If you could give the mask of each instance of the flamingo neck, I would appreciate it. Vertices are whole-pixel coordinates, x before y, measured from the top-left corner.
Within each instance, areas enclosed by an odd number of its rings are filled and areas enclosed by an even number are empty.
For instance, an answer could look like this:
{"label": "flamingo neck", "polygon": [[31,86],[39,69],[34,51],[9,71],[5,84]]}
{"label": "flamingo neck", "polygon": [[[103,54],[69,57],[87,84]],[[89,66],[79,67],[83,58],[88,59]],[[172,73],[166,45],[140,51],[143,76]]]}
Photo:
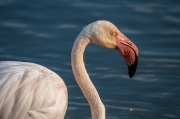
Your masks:
{"label": "flamingo neck", "polygon": [[96,89],[91,81],[84,65],[83,57],[84,51],[86,47],[90,42],[90,40],[89,39],[84,37],[80,35],[80,37],[79,35],[75,41],[71,54],[71,58],[72,68],[76,81],[85,97],[90,105],[91,111],[92,119],[105,119],[105,108],[102,102]]}

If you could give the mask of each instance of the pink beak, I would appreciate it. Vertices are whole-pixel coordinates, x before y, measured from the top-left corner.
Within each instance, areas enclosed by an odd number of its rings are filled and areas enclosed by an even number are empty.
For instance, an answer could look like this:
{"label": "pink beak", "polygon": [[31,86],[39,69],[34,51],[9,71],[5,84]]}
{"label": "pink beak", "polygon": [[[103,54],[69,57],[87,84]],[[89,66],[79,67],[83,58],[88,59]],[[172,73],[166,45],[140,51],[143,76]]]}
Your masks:
{"label": "pink beak", "polygon": [[122,57],[124,57],[126,63],[128,67],[130,79],[131,78],[135,75],[133,74],[135,74],[138,62],[138,57],[137,57],[139,53],[138,49],[134,43],[127,38],[124,34],[120,33],[115,36],[116,37],[117,45],[117,49]]}

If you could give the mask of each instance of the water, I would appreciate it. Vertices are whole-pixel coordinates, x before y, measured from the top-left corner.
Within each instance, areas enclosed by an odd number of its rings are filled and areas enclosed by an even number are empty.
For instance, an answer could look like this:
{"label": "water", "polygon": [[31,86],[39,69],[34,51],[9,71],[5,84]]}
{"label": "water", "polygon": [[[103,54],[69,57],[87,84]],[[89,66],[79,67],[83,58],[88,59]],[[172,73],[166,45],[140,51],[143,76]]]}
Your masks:
{"label": "water", "polygon": [[139,63],[137,71],[134,77],[130,80],[127,74],[127,68],[122,57],[119,56],[118,52],[98,47],[90,44],[85,51],[85,61],[87,70],[94,84],[95,85],[106,108],[106,119],[145,119],[149,118],[158,119],[180,119],[180,77],[179,79],[180,71],[180,12],[179,1],[174,2],[169,0],[164,1],[148,2],[138,0],[118,1],[94,1],[78,0],[74,1],[70,0],[56,0],[52,1],[46,0],[33,1],[15,0],[0,0],[0,61],[24,61],[37,63],[47,67],[60,75],[64,80],[68,88],[69,96],[69,101],[68,108],[65,119],[82,119],[91,117],[89,106],[76,83],[71,69],[70,54],[73,43],[78,34],[84,26],[94,21],[101,19],[107,20],[112,22],[130,39],[138,46],[140,52],[139,57]]}

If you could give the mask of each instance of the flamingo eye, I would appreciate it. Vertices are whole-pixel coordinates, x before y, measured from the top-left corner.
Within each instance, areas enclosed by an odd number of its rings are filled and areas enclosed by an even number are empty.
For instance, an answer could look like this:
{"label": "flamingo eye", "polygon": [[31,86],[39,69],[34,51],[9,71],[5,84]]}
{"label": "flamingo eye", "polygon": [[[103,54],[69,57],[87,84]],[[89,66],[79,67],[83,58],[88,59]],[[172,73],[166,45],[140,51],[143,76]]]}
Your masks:
{"label": "flamingo eye", "polygon": [[116,32],[112,32],[112,36],[116,36],[117,33]]}

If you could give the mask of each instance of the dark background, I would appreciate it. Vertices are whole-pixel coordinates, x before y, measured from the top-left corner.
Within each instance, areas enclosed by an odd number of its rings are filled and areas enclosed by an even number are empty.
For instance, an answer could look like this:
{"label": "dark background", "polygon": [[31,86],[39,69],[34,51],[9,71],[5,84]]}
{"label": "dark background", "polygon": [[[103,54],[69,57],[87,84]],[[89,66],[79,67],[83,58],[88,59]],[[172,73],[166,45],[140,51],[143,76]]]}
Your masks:
{"label": "dark background", "polygon": [[177,0],[158,0],[154,1],[128,0],[124,1],[116,0],[112,1],[78,0],[34,0],[30,1],[20,0],[0,0],[0,61],[22,61],[38,63],[49,68],[61,76],[64,80],[67,86],[69,94],[69,101],[68,108],[65,119],[82,119],[91,117],[89,106],[74,79],[71,68],[70,55],[73,44],[75,39],[84,26],[97,20],[107,20],[113,23],[131,40],[136,44],[140,51],[139,58],[139,63],[137,71],[133,78],[129,79],[126,65],[122,57],[120,57],[118,52],[92,45],[88,46],[85,52],[85,60],[86,68],[94,84],[95,85],[106,108],[106,119],[146,119],[150,118],[157,119],[179,119],[180,117],[180,69],[180,2]]}

